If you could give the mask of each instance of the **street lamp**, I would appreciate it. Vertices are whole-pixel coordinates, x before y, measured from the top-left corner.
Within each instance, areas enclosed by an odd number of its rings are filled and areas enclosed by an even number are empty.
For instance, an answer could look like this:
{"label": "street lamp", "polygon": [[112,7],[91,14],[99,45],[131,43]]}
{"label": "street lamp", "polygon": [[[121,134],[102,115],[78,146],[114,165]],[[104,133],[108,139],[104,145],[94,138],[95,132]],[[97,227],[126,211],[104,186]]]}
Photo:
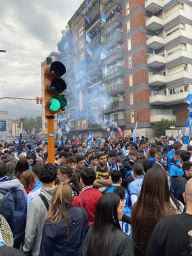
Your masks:
{"label": "street lamp", "polygon": [[0,52],[6,52],[6,50],[0,50]]}

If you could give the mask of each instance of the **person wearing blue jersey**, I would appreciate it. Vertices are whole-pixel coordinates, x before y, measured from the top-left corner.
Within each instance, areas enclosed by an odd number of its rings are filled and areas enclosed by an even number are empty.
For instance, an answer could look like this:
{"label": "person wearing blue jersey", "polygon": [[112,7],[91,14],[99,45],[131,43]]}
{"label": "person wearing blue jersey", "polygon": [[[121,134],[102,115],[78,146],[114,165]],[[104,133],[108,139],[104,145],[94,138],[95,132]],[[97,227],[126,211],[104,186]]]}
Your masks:
{"label": "person wearing blue jersey", "polygon": [[[123,215],[124,213],[123,217],[126,215],[126,216],[130,218],[130,223],[125,222],[124,219],[125,218],[121,218],[123,219],[119,221],[119,223],[123,232],[127,234],[132,240],[132,234],[131,217],[131,208],[126,206],[124,208]],[[126,195],[125,191],[122,186],[119,186],[115,188],[113,192],[119,195],[119,196],[121,200],[122,201],[126,201]]]}
{"label": "person wearing blue jersey", "polygon": [[[106,189],[103,193],[113,193],[116,187],[120,187],[122,182],[122,174],[121,172],[117,170],[113,170],[111,173],[112,185],[111,184],[110,188]],[[126,198],[125,199],[125,205],[127,206],[131,206],[130,196],[129,195],[127,191],[123,188],[124,189]]]}
{"label": "person wearing blue jersey", "polygon": [[136,201],[137,201],[141,190],[142,184],[144,177],[144,168],[142,164],[140,163],[134,163],[133,168],[133,175],[134,173],[135,180],[130,183],[128,187],[128,189],[131,199],[132,207]]}
{"label": "person wearing blue jersey", "polygon": [[173,147],[174,148],[170,150],[167,155],[168,167],[168,171],[170,175],[170,170],[173,163],[175,163],[174,158],[174,152],[177,150],[181,150],[182,146],[182,144],[178,142],[176,142]]}

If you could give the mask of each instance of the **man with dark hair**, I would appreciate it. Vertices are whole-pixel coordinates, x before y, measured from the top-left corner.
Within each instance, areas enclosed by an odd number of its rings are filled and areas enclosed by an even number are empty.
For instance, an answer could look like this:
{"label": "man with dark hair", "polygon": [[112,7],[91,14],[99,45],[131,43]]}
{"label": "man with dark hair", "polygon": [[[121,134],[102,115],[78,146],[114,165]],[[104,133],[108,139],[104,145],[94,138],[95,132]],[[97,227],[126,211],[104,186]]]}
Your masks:
{"label": "man with dark hair", "polygon": [[[0,163],[0,200],[2,200],[3,201],[1,207],[1,213],[5,218],[10,226],[12,230],[14,239],[14,246],[15,248],[19,248],[21,243],[22,242],[24,238],[25,226],[26,222],[27,204],[26,192],[23,186],[18,179],[12,179],[12,180],[7,176],[8,170],[5,163]],[[7,197],[6,202],[6,204],[4,200],[5,196]]]}
{"label": "man with dark hair", "polygon": [[120,168],[116,163],[117,155],[117,151],[115,150],[113,150],[109,152],[108,156],[108,160],[107,165],[109,166],[114,170],[120,170]]}
{"label": "man with dark hair", "polygon": [[85,167],[90,167],[89,158],[89,157],[93,154],[87,151],[84,156],[85,157],[84,161],[85,163]]}
{"label": "man with dark hair", "polygon": [[75,156],[71,156],[67,158],[66,163],[71,169],[72,167],[73,172],[75,172],[77,165],[76,157]]}
{"label": "man with dark hair", "polygon": [[104,144],[101,140],[98,144],[98,148],[96,150],[97,155],[98,153],[102,153],[104,146]]}
{"label": "man with dark hair", "polygon": [[184,173],[182,167],[182,163],[179,161],[181,161],[180,154],[180,150],[176,150],[174,153],[174,159],[176,163],[174,165],[173,163],[170,169],[169,178],[170,186],[171,184],[171,178],[172,176],[176,176],[183,175]]}
{"label": "man with dark hair", "polygon": [[130,183],[128,187],[128,190],[131,198],[132,206],[134,205],[134,204],[137,200],[139,196],[141,190],[142,184],[144,177],[144,169],[142,164],[140,163],[134,163],[133,168],[133,174],[135,178],[135,180]]}
{"label": "man with dark hair", "polygon": [[82,192],[82,193],[74,198],[72,205],[75,206],[79,206],[84,207],[88,214],[88,219],[90,227],[91,226],[93,226],[95,214],[96,206],[98,201],[102,195],[102,193],[93,187],[93,184],[96,178],[96,176],[95,171],[90,168],[85,167],[85,168],[82,169],[80,173],[80,182],[83,187]]}
{"label": "man with dark hair", "polygon": [[27,253],[32,252],[30,253],[34,256],[39,256],[40,247],[43,227],[47,213],[51,200],[54,188],[53,183],[55,181],[57,174],[57,170],[56,166],[50,163],[42,165],[44,166],[39,170],[39,180],[40,180],[42,184],[42,188],[40,194],[35,198],[31,201],[29,210],[27,218],[27,221],[25,233],[25,244],[23,248],[23,252]]}
{"label": "man with dark hair", "polygon": [[142,149],[138,149],[137,152],[137,157],[138,159],[142,164],[144,168],[144,172],[146,173],[151,167],[152,169],[152,165],[151,161],[144,156],[144,150]]}
{"label": "man with dark hair", "polygon": [[80,179],[80,172],[84,167],[85,166],[84,157],[83,156],[79,154],[79,155],[76,156],[77,166],[76,170],[74,171],[77,173],[79,181]]}
{"label": "man with dark hair", "polygon": [[29,153],[26,157],[27,161],[29,165],[29,169],[32,170],[32,166],[34,162],[35,158],[33,154],[31,153]]}
{"label": "man with dark hair", "polygon": [[157,152],[155,155],[155,158],[154,158],[156,162],[153,166],[153,167],[157,168],[161,168],[167,170],[167,166],[161,162],[161,161],[163,157],[162,153],[161,152]]}
{"label": "man with dark hair", "polygon": [[43,164],[42,164],[38,163],[40,164],[35,164],[32,169],[32,170],[34,177],[35,182],[34,186],[35,188],[31,191],[30,192],[27,196],[27,211],[29,210],[30,204],[32,200],[38,196],[42,187],[42,184],[40,180],[39,179],[39,174],[41,170],[41,169],[43,166]]}
{"label": "man with dark hair", "polygon": [[182,148],[182,144],[180,142],[176,142],[173,147],[174,148],[170,150],[167,155],[168,165],[168,171],[169,173],[172,165],[173,164],[175,163],[174,156],[174,152],[178,150],[181,150]]}
{"label": "man with dark hair", "polygon": [[68,156],[68,153],[66,152],[60,152],[59,154],[59,158],[58,159],[55,163],[55,164],[57,168],[58,169],[62,164],[66,163],[66,160]]}
{"label": "man with dark hair", "polygon": [[186,184],[189,179],[192,178],[192,162],[188,161],[187,161],[183,163],[182,168],[184,172],[184,175],[174,176],[171,177],[171,183],[174,193],[175,197],[184,204],[183,192],[184,194]]}
{"label": "man with dark hair", "polygon": [[112,170],[111,167],[107,166],[107,158],[105,154],[103,153],[101,153],[97,155],[98,164],[99,165],[94,167],[94,170],[96,174],[96,179],[93,185],[96,188],[102,192],[103,191],[109,186],[112,184],[111,176],[110,175]]}
{"label": "man with dark hair", "polygon": [[90,167],[91,169],[95,169],[93,168],[98,165],[97,155],[96,157],[96,155],[92,155],[89,157]]}

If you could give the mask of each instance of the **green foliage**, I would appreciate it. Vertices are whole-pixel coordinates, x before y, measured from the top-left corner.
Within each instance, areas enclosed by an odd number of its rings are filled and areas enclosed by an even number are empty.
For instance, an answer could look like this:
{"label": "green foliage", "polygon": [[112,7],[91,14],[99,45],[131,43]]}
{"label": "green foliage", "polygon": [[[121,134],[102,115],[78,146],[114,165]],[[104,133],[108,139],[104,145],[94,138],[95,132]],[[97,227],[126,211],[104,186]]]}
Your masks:
{"label": "green foliage", "polygon": [[[23,118],[23,130],[28,134],[33,134],[31,133],[35,134],[39,133],[42,127],[42,118],[43,117],[39,116],[35,118],[30,118],[28,119],[27,117]],[[20,128],[21,127],[21,123],[22,117],[18,123],[18,127]]]}
{"label": "green foliage", "polygon": [[153,124],[153,128],[155,135],[157,135],[161,136],[165,135],[165,130],[169,129],[171,126],[175,126],[176,124],[176,120],[172,120],[164,119],[164,118],[160,120],[162,121],[154,122]]}

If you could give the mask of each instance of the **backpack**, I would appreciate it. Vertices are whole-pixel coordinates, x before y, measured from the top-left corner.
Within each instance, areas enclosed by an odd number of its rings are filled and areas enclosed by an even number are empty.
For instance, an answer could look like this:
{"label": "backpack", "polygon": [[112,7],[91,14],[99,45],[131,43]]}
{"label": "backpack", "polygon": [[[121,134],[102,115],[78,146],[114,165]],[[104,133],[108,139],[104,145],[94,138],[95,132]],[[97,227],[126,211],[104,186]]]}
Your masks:
{"label": "backpack", "polygon": [[24,191],[16,187],[13,187],[8,190],[0,189],[0,194],[4,194],[2,199],[0,199],[0,213],[7,221],[13,233],[14,239],[18,238],[23,235],[25,231],[26,221],[27,209],[27,205],[25,196]]}

